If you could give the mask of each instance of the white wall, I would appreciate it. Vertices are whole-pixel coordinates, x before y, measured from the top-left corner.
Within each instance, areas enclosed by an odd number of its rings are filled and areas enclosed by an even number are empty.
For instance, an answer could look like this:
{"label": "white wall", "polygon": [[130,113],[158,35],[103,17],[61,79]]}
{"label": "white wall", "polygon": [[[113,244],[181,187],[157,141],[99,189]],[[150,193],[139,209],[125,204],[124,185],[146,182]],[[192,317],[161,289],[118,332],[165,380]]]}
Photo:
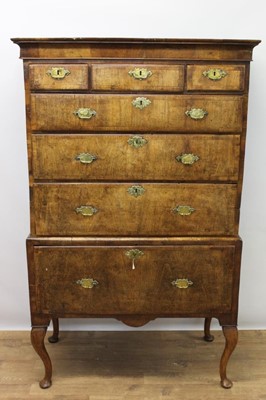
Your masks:
{"label": "white wall", "polygon": [[[1,128],[0,163],[0,241],[1,245],[0,258],[0,329],[28,329],[30,325],[26,268],[25,239],[29,231],[28,190],[25,133],[24,97],[22,63],[18,58],[19,48],[10,42],[9,37],[75,37],[79,36],[92,37],[153,37],[262,39],[263,43],[255,49],[251,73],[250,97],[244,186],[240,230],[244,243],[240,300],[239,327],[245,329],[266,328],[266,186],[265,181],[266,159],[266,132],[265,128],[266,108],[266,82],[265,78],[266,64],[265,41],[266,43],[265,3],[261,0],[236,0],[232,1],[194,0],[185,1],[163,0],[77,0],[73,1],[65,0],[15,0],[2,2],[0,20],[0,48],[1,52],[0,73],[0,122]],[[130,329],[115,320],[65,320],[63,326],[68,329],[113,329],[122,330]],[[155,320],[143,329],[183,329],[201,328],[202,320],[169,320]]]}

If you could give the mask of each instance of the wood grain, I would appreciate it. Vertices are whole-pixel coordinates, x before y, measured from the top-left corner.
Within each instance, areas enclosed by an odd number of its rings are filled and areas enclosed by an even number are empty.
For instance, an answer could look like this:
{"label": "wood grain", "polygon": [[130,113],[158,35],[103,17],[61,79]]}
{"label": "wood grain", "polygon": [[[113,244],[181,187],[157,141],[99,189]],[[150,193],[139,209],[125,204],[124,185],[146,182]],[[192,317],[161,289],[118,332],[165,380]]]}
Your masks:
{"label": "wood grain", "polygon": [[[44,313],[55,314],[64,312],[67,317],[67,313],[112,314],[156,314],[183,313],[187,316],[198,312],[205,313],[229,312],[232,304],[232,290],[234,271],[234,258],[235,248],[231,246],[213,248],[209,246],[187,246],[171,247],[140,247],[143,255],[135,260],[135,270],[132,269],[132,260],[125,254],[131,247],[115,248],[110,247],[98,248],[82,248],[78,247],[66,248],[50,247],[34,248],[34,260],[36,271],[36,282],[41,300],[41,308]],[[91,289],[85,289],[76,283],[83,278],[92,278],[97,281],[98,285]],[[173,280],[187,278],[194,284],[186,289],[180,289],[172,285]]]}
{"label": "wood grain", "polygon": [[132,59],[139,58],[187,60],[225,60],[236,61],[241,60],[252,61],[252,49],[261,42],[257,40],[193,39],[159,39],[105,38],[13,38],[12,40],[20,46],[20,57],[26,59],[30,58],[55,59],[62,59],[104,58],[119,59],[123,58]]}
{"label": "wood grain", "polygon": [[[196,90],[211,91],[243,91],[245,87],[245,65],[207,64],[205,65],[187,65],[187,90],[190,91]],[[210,69],[217,69],[215,68],[225,71],[227,75],[223,78],[219,80],[212,80],[203,75],[203,71],[207,71]]]}
{"label": "wood grain", "polygon": [[[55,63],[53,64],[29,64],[29,75],[30,85],[31,89],[36,90],[77,90],[83,90],[88,89],[89,78],[88,75],[88,64],[69,64]],[[46,73],[53,67],[59,67],[64,68],[69,71],[70,74],[66,76],[62,79],[54,79]]]}
{"label": "wood grain", "polygon": [[[31,127],[33,131],[91,131],[97,129],[104,131],[114,130],[119,131],[156,131],[211,132],[215,133],[224,132],[242,132],[242,98],[238,96],[218,96],[212,95],[208,96],[198,95],[168,95],[165,102],[165,95],[141,94],[152,102],[145,109],[136,109],[131,102],[140,96],[134,95],[104,94],[31,94]],[[199,108],[207,111],[208,115],[200,120],[194,120],[184,114],[192,108]],[[90,108],[96,111],[96,116],[89,119],[80,119],[73,113],[80,108]]]}
{"label": "wood grain", "polygon": [[[24,58],[25,89],[26,89],[27,144],[29,157],[31,235],[27,241],[30,301],[32,329],[32,343],[46,370],[44,380],[40,383],[43,388],[51,385],[51,363],[43,342],[46,329],[52,319],[55,327],[51,342],[58,341],[58,318],[113,317],[130,326],[139,327],[158,317],[205,317],[204,337],[210,341],[210,318],[218,318],[227,342],[220,364],[222,387],[232,386],[226,374],[227,363],[235,346],[242,241],[238,238],[239,207],[243,179],[250,60],[253,48],[260,42],[251,40],[99,39],[95,38],[13,39],[21,48],[21,57]],[[169,372],[175,379],[175,387],[159,389],[159,373],[151,378],[141,371],[138,362],[137,376],[141,380],[119,380],[119,370],[105,363],[104,366],[112,371],[111,380],[116,379],[123,393],[113,390],[107,379],[97,392],[97,358],[87,368],[78,391],[71,389],[71,380],[75,374],[72,369],[67,375],[67,389],[62,396],[59,384],[46,395],[49,398],[56,392],[57,398],[76,398],[84,378],[87,384],[78,399],[152,399],[181,397],[186,400],[188,385],[181,373],[185,387],[176,388],[176,375],[170,367],[162,368],[162,361],[155,369]],[[202,75],[203,69],[217,66],[227,70],[226,78],[213,83]],[[128,68],[146,66],[153,69],[151,77],[139,82],[129,76]],[[64,80],[50,80],[46,69],[63,64],[71,72]],[[200,158],[191,167],[177,162],[175,157],[184,153],[196,153]],[[81,165],[75,157],[82,152],[95,153],[96,160],[90,165]],[[132,261],[125,255],[125,250],[140,248],[144,250],[143,256],[135,260],[136,269],[132,268]],[[88,218],[76,213],[76,208],[84,205],[97,207],[96,214]],[[134,135],[143,135],[147,141],[143,148],[133,148],[127,142]],[[78,108],[96,109],[96,115],[89,120],[75,115]],[[195,107],[206,111],[204,119],[193,120],[185,113]],[[194,208],[191,216],[173,214],[173,207],[187,205]],[[140,111],[131,102],[141,96],[148,98],[152,103]],[[90,290],[80,286],[80,279],[92,277],[100,283]],[[145,190],[143,196],[133,197],[127,191],[134,184],[142,185]],[[124,358],[123,373],[134,358],[130,353],[130,339],[125,346],[127,356]],[[176,279],[189,279],[191,285],[186,289],[180,289],[171,284]],[[190,382],[197,383],[193,398],[199,397],[200,386],[198,377]],[[204,364],[197,372],[199,375],[205,367],[205,376],[213,373]],[[11,393],[22,399],[17,385]],[[153,343],[152,355],[162,346]],[[104,350],[109,349],[111,341],[105,341]],[[149,359],[148,353],[139,346],[141,352]],[[145,384],[143,390],[137,391],[138,385]],[[30,387],[30,395],[39,395]],[[212,392],[210,399],[220,398]],[[10,387],[4,385],[6,395]],[[71,363],[75,351],[71,351]]]}
{"label": "wood grain", "polygon": [[[168,65],[146,64],[107,64],[92,64],[92,89],[96,90],[119,91],[133,90],[134,91],[168,91],[179,92],[183,91],[184,85],[184,65]],[[133,71],[136,67],[141,68],[145,68],[151,72],[151,76],[143,80],[139,80],[129,75],[129,71]]]}
{"label": "wood grain", "polygon": [[[128,190],[134,184],[110,183],[104,183],[60,184],[51,183],[47,184],[33,184],[33,208],[35,215],[36,234],[41,236],[84,235],[117,235],[121,236],[148,235],[156,236],[165,235],[233,235],[237,233],[236,223],[238,216],[238,212],[236,208],[237,198],[237,186],[233,184],[162,184],[146,183],[141,185],[145,191],[143,195],[136,197],[129,194]],[[95,215],[85,217],[75,211],[79,206],[94,206],[98,211]],[[189,215],[185,216],[174,213],[173,209],[179,205],[187,205],[196,210]]]}
{"label": "wood grain", "polygon": [[[229,181],[233,182],[238,180],[239,157],[240,151],[240,135],[189,135],[143,134],[142,137],[148,142],[140,148],[135,148],[127,142],[135,135],[115,134],[99,134],[81,135],[76,133],[71,135],[45,134],[32,135],[33,169],[34,179],[51,180],[79,180],[83,181],[110,180],[115,176],[117,180],[129,181],[133,180],[192,181]],[[175,158],[185,153],[191,153],[198,156],[199,160],[192,165],[184,165]],[[80,153],[88,153],[98,158],[90,164],[83,164],[75,159]]]}

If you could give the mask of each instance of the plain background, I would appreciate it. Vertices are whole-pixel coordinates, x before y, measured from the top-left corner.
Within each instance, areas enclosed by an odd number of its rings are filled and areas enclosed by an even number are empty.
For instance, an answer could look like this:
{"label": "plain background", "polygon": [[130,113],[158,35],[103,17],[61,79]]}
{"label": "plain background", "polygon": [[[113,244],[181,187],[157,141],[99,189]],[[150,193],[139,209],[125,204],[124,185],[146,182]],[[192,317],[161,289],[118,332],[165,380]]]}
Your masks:
{"label": "plain background", "polygon": [[[0,27],[0,47],[1,51],[0,74],[0,132],[1,136],[0,155],[1,190],[0,195],[0,241],[1,245],[0,258],[0,329],[26,329],[30,327],[25,245],[25,239],[29,232],[28,183],[25,132],[24,96],[22,61],[18,59],[19,48],[10,41],[11,37],[147,37],[263,39],[263,43],[254,50],[254,62],[251,67],[250,93],[245,171],[241,213],[240,233],[244,243],[240,295],[239,327],[243,329],[266,328],[266,187],[265,183],[266,157],[266,134],[265,130],[266,108],[266,85],[265,81],[266,61],[265,45],[266,41],[265,4],[262,0],[237,0],[233,1],[193,0],[185,1],[163,0],[96,0],[92,1],[70,0],[14,0],[1,4]],[[121,330],[132,329],[112,319],[101,320],[91,320],[67,320],[62,323],[64,329],[109,330]],[[168,319],[151,322],[142,329],[201,329],[203,320],[199,319],[189,320]]]}

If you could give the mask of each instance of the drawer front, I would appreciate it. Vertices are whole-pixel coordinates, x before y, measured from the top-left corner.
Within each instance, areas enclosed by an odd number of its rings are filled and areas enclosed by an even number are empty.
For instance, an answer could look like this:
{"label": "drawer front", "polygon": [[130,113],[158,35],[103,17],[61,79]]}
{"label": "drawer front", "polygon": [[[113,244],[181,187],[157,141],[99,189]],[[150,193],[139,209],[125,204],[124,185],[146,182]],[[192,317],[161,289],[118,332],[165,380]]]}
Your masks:
{"label": "drawer front", "polygon": [[[158,131],[208,132],[242,132],[242,99],[238,96],[211,96],[195,95],[191,96],[157,95],[143,95],[140,100],[134,95],[119,95],[63,94],[31,94],[31,125],[33,131],[91,131],[97,129],[105,131],[115,130],[120,131],[130,131],[134,130],[143,131],[149,130]],[[149,104],[143,109],[135,107],[133,103],[139,105]],[[201,115],[203,119],[193,119]],[[196,112],[192,110],[201,110]]]}
{"label": "drawer front", "polygon": [[121,65],[103,64],[96,64],[92,66],[92,89],[97,90],[128,91],[126,90],[147,91],[173,91],[178,92],[183,91],[184,85],[184,65],[143,65],[125,64]]}
{"label": "drawer front", "polygon": [[35,218],[36,234],[42,236],[49,235],[53,236],[86,235],[119,235],[126,236],[151,235],[155,236],[166,235],[232,235],[237,233],[237,223],[238,213],[236,209],[237,191],[237,186],[233,184],[153,184],[149,183],[137,184],[97,183],[85,184],[51,184],[35,184],[33,188],[33,199]]}
{"label": "drawer front", "polygon": [[32,137],[33,164],[33,174],[36,179],[67,180],[110,180],[114,179],[121,180],[172,180],[189,181],[204,180],[237,181],[238,177],[240,146],[240,135],[175,135],[155,134],[133,135],[117,134],[65,135],[39,134]]}
{"label": "drawer front", "polygon": [[88,89],[88,65],[84,64],[31,64],[29,67],[29,75],[30,85],[31,89],[38,90],[76,90],[80,89],[81,90]]}
{"label": "drawer front", "polygon": [[214,91],[243,91],[245,88],[245,65],[214,65],[209,64],[205,65],[187,65],[187,90],[191,91],[195,90]]}
{"label": "drawer front", "polygon": [[[35,283],[39,289],[39,296],[38,300],[44,313],[64,313],[108,314],[163,314],[168,315],[175,313],[182,314],[183,312],[187,314],[210,312],[229,312],[232,305],[232,294],[234,283],[234,267],[235,246],[216,247],[204,245],[187,246],[179,246],[147,247],[140,246],[136,248],[126,247],[35,247],[34,252]],[[134,263],[135,269],[132,269],[132,259],[130,255],[133,249],[139,250],[139,256],[135,258]]]}

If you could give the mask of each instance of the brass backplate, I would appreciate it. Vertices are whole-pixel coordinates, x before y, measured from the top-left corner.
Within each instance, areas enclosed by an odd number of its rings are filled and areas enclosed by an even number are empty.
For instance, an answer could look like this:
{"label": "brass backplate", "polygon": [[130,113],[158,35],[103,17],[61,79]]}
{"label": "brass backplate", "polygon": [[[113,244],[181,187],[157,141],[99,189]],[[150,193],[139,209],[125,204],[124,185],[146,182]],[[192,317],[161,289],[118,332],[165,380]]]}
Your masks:
{"label": "brass backplate", "polygon": [[199,160],[199,156],[195,155],[192,153],[185,153],[175,157],[178,162],[180,162],[185,165],[191,165],[195,163],[195,162]]}
{"label": "brass backplate", "polygon": [[66,69],[63,67],[52,67],[51,69],[46,72],[46,74],[50,76],[51,78],[56,79],[62,79],[66,76],[70,75],[70,71]]}
{"label": "brass backplate", "polygon": [[151,104],[151,100],[148,99],[144,97],[138,97],[132,101],[132,104],[135,108],[142,109],[150,105]]}
{"label": "brass backplate", "polygon": [[76,281],[76,285],[77,284],[81,286],[86,289],[90,289],[99,284],[98,281],[97,281],[92,278],[83,278],[81,279]]}
{"label": "brass backplate", "polygon": [[137,67],[132,70],[128,72],[129,75],[135,79],[140,80],[144,80],[151,76],[152,75],[152,71],[151,71],[146,68],[141,68]]}
{"label": "brass backplate", "polygon": [[181,279],[177,279],[171,282],[173,286],[174,286],[180,289],[187,289],[188,287],[193,285],[193,282],[187,279],[183,278]]}
{"label": "brass backplate", "polygon": [[139,148],[144,146],[144,145],[148,143],[148,141],[144,138],[141,136],[134,136],[132,137],[127,141],[129,145],[130,145],[135,148]]}
{"label": "brass backplate", "polygon": [[208,113],[206,110],[195,108],[191,108],[193,109],[188,110],[185,112],[186,116],[190,117],[191,119],[198,120],[202,119],[209,114]]}
{"label": "brass backplate", "polygon": [[80,108],[75,111],[74,110],[74,115],[78,116],[78,118],[83,119],[90,119],[97,114],[95,110],[88,108]]}
{"label": "brass backplate", "polygon": [[203,76],[206,77],[211,80],[220,80],[226,76],[228,75],[227,72],[221,69],[216,68],[214,69],[210,69],[206,71],[203,72]]}
{"label": "brass backplate", "polygon": [[182,216],[188,216],[192,214],[195,210],[195,209],[187,205],[180,205],[176,206],[173,210],[173,212]]}
{"label": "brass backplate", "polygon": [[97,159],[97,157],[89,153],[81,153],[75,157],[76,160],[83,164],[90,164]]}
{"label": "brass backplate", "polygon": [[80,214],[86,217],[88,216],[92,216],[98,212],[98,209],[92,206],[83,205],[81,206],[76,208],[75,210],[77,214]]}
{"label": "brass backplate", "polygon": [[138,197],[144,194],[145,190],[142,186],[136,185],[134,185],[130,187],[127,190],[127,192],[131,195],[135,197]]}

